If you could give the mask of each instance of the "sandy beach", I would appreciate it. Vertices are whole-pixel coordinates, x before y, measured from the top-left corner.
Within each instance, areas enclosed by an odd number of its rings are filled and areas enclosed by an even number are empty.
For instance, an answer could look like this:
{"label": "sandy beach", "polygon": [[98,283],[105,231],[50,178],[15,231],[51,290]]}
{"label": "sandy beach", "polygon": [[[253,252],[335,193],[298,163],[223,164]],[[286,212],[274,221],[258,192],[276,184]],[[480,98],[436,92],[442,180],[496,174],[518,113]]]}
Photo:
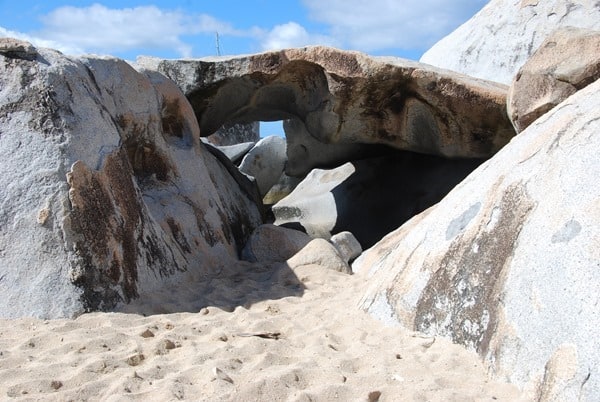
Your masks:
{"label": "sandy beach", "polygon": [[139,400],[150,401],[430,401],[505,401],[526,400],[514,386],[491,380],[475,354],[444,339],[427,337],[401,328],[386,327],[355,307],[362,281],[359,275],[350,276],[314,265],[302,266],[292,270],[284,264],[265,266],[242,264],[199,287],[196,312],[174,312],[190,310],[193,285],[182,291],[180,299],[188,305],[177,305],[177,290],[172,289],[174,302],[165,304],[163,314],[154,314],[165,294],[130,305],[123,312],[84,314],[75,319],[46,320],[22,319],[0,321],[0,400],[105,401]]}

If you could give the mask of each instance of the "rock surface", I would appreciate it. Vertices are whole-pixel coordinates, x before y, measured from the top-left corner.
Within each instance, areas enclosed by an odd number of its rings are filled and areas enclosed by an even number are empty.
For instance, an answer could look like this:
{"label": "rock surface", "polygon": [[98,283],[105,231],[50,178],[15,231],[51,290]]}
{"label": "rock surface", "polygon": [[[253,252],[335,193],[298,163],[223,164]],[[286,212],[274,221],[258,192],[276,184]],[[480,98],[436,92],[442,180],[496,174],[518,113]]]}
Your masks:
{"label": "rock surface", "polygon": [[477,14],[449,35],[438,42],[421,57],[421,62],[463,73],[475,77],[510,84],[519,69],[529,58],[546,38],[557,28],[569,26],[600,30],[600,8],[596,0],[569,1],[565,0],[492,0]]}
{"label": "rock surface", "polygon": [[260,226],[253,232],[243,250],[241,255],[244,260],[251,262],[261,262],[265,263],[274,262],[283,262],[290,258],[310,242],[311,238],[306,234],[297,230],[289,229],[270,224],[266,224]]}
{"label": "rock surface", "polygon": [[437,202],[474,169],[482,161],[462,159],[453,160],[432,156],[398,151],[394,155],[349,162],[337,168],[328,170],[315,169],[297,186],[291,194],[277,203],[272,208],[276,224],[304,230],[312,237],[330,239],[332,235],[344,231],[351,231],[365,249],[369,247],[413,216]]}
{"label": "rock surface", "polygon": [[291,177],[283,173],[276,184],[272,186],[268,193],[263,197],[263,203],[267,206],[272,205],[278,202],[289,195],[297,186],[301,182],[301,178]]}
{"label": "rock surface", "polygon": [[37,51],[33,45],[29,42],[13,38],[8,37],[0,38],[0,54],[7,57],[11,57],[23,59],[34,59],[37,55]]}
{"label": "rock surface", "polygon": [[551,34],[518,72],[509,90],[507,105],[509,115],[517,132],[521,132],[535,120],[553,108],[569,96],[600,78],[600,31],[569,27],[560,29]]}
{"label": "rock surface", "polygon": [[362,248],[360,244],[354,235],[351,232],[345,231],[336,234],[331,237],[330,241],[336,248],[341,257],[347,262],[351,262],[359,256],[363,252]]}
{"label": "rock surface", "polygon": [[285,170],[286,174],[292,177],[303,178],[312,170],[316,168],[329,169],[335,168],[349,161],[388,154],[390,153],[390,148],[383,145],[355,143],[339,143],[327,144],[320,141],[313,137],[307,130],[303,122],[299,118],[289,119],[284,121],[283,126],[286,136],[287,150],[286,148],[287,159]]}
{"label": "rock surface", "polygon": [[243,158],[256,144],[252,142],[246,142],[233,145],[220,146],[214,145],[207,141],[205,144],[213,147],[223,153],[231,162],[235,164],[239,164]]}
{"label": "rock surface", "polygon": [[351,143],[384,144],[400,149],[451,157],[489,157],[507,143],[515,133],[506,114],[506,86],[476,79],[407,60],[387,57],[370,57],[361,53],[322,47],[307,47],[238,57],[189,60],[163,60],[139,58],[138,64],[151,67],[171,78],[181,86],[196,112],[203,136],[209,135],[225,124],[243,123],[261,120],[284,120],[294,118],[300,119],[310,134],[323,143]]}
{"label": "rock surface", "polygon": [[241,162],[239,167],[240,171],[255,178],[260,194],[263,198],[267,193],[279,180],[284,171],[286,159],[286,140],[278,136],[270,136],[260,140],[244,157]]}
{"label": "rock surface", "polygon": [[596,368],[600,366],[600,351],[591,337],[600,326],[600,313],[598,309],[600,245],[600,161],[597,156],[600,145],[600,81],[596,81],[563,102],[532,124],[503,149],[469,176],[439,203],[411,220],[360,256],[353,265],[354,271],[367,276],[368,286],[360,306],[388,323],[398,323],[428,334],[444,336],[479,352],[493,373],[525,388],[537,400],[595,400],[600,393],[600,380]]}
{"label": "rock surface", "polygon": [[231,146],[242,143],[250,143],[248,142],[257,143],[260,139],[260,127],[259,122],[251,122],[253,123],[225,125],[221,127],[214,133],[207,137],[209,143],[219,146]]}
{"label": "rock surface", "polygon": [[0,294],[0,313],[3,317],[34,316],[47,318],[72,316],[86,311],[107,310],[141,297],[164,284],[206,275],[236,257],[253,229],[261,223],[260,209],[246,191],[242,190],[230,172],[199,143],[199,129],[190,105],[175,83],[154,71],[139,73],[122,60],[93,57],[71,58],[50,49],[0,53],[0,189]]}
{"label": "rock surface", "polygon": [[350,274],[353,272],[347,262],[342,258],[335,247],[329,242],[323,239],[313,239],[301,250],[287,261],[288,266],[292,269],[295,269],[302,266],[308,266],[313,265],[339,272]]}

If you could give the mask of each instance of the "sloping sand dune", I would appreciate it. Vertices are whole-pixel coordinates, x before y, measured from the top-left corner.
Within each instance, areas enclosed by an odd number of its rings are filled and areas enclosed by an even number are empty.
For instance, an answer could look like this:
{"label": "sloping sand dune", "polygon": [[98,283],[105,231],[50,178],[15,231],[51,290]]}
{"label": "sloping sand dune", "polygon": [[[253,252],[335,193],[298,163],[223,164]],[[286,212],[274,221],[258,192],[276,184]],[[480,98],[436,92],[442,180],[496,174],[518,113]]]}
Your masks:
{"label": "sloping sand dune", "polygon": [[[506,401],[526,400],[515,387],[490,380],[476,355],[444,339],[428,338],[401,328],[386,327],[356,308],[356,299],[360,296],[361,276],[350,276],[311,265],[292,270],[284,264],[265,266],[244,264],[196,287],[191,282],[186,289],[170,289],[127,307],[126,312],[86,314],[74,319],[44,321],[35,319],[0,320],[0,400],[111,401],[133,400],[156,401],[186,400],[199,401]],[[148,315],[162,309],[167,313]]]}

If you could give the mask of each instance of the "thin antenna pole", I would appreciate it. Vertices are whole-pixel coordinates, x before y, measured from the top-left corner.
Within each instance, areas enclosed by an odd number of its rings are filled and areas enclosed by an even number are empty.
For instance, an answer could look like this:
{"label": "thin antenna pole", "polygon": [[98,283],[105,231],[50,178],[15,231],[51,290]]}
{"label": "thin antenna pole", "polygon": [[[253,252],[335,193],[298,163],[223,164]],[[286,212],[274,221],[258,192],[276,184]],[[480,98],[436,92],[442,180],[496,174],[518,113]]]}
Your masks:
{"label": "thin antenna pole", "polygon": [[220,45],[219,35],[218,30],[216,33],[215,31],[216,44],[216,48],[217,56],[221,56],[221,52]]}

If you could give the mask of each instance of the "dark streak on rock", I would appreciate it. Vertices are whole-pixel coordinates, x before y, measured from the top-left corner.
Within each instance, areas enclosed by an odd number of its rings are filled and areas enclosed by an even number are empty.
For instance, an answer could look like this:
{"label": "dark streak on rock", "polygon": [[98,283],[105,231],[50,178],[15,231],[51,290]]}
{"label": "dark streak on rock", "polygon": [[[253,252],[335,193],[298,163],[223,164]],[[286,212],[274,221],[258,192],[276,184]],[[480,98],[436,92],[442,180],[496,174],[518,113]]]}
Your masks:
{"label": "dark streak on rock", "polygon": [[[521,185],[514,185],[506,189],[498,207],[501,215],[493,228],[485,228],[483,223],[473,239],[463,234],[458,235],[443,258],[439,267],[430,267],[433,273],[418,302],[414,323],[415,329],[428,333],[434,333],[452,337],[453,341],[473,348],[481,355],[486,355],[490,340],[498,323],[498,319],[506,268],[511,258],[515,244],[528,214],[534,206]],[[483,222],[488,222],[484,217]]]}

